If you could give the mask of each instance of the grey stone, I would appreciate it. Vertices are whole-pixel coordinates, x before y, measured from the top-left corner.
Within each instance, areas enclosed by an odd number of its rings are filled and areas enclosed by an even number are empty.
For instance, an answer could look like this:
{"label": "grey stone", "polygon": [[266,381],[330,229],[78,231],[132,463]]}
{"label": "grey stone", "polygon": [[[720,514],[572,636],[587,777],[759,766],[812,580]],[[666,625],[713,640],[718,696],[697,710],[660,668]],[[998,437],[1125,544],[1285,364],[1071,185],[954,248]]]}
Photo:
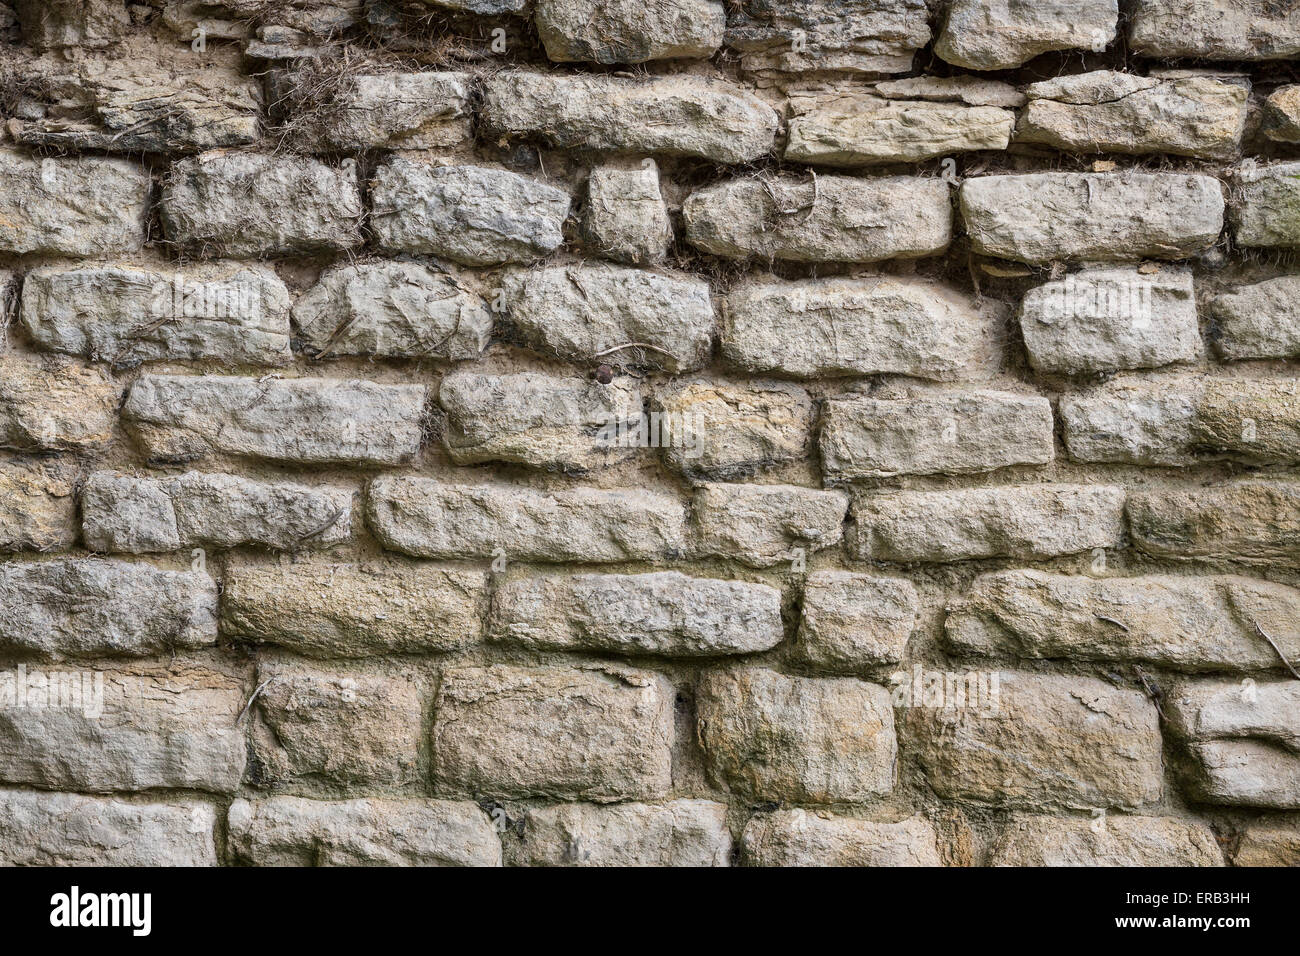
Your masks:
{"label": "grey stone", "polygon": [[614,378],[608,385],[580,377],[531,372],[496,375],[457,370],[442,378],[438,400],[448,416],[444,440],[450,458],[459,465],[498,461],[581,474],[630,454],[629,449],[621,447],[616,433],[635,433],[641,419],[642,399],[635,380],[629,377]]}
{"label": "grey stone", "polygon": [[1130,534],[1138,550],[1160,557],[1186,560],[1200,558],[1223,559],[1252,563],[1293,565],[1300,561],[1300,485],[1282,481],[1246,480],[1223,485],[1189,489],[1163,489],[1131,494],[1127,506]]}
{"label": "grey stone", "polygon": [[872,88],[876,94],[891,99],[962,103],[971,106],[991,106],[1003,108],[1017,108],[1025,105],[1027,97],[1011,84],[966,74],[947,77],[919,76],[875,83]]}
{"label": "grey stone", "polygon": [[1237,241],[1241,246],[1255,248],[1300,248],[1300,161],[1263,167],[1248,167],[1237,174],[1242,185],[1231,206],[1231,217]]}
{"label": "grey stone", "polygon": [[492,640],[533,649],[602,651],[630,655],[658,655],[676,657],[705,657],[762,652],[779,644],[784,637],[780,591],[767,585],[687,576],[675,571],[644,574],[583,574],[519,578],[500,585],[495,593],[489,631]]}
{"label": "grey stone", "polygon": [[492,557],[497,550],[509,560],[598,563],[662,560],[681,556],[686,551],[685,510],[678,498],[636,489],[607,490],[576,487],[547,492],[503,483],[453,484],[420,477],[382,477],[372,482],[367,493],[368,522],[383,547],[421,557],[462,559]]}
{"label": "grey stone", "polygon": [[1162,748],[1157,707],[1138,690],[1120,689],[1094,678],[999,671],[991,708],[913,705],[906,711],[909,738],[931,786],[940,798],[1019,808],[1061,807],[1076,808],[1136,807],[1156,803],[1162,796]]}
{"label": "grey stone", "polygon": [[651,672],[611,666],[520,668],[497,665],[489,667],[456,667],[444,671],[435,706],[434,739],[434,779],[441,792],[502,796],[529,796],[609,802],[657,799],[666,796],[671,784],[671,752],[675,693],[666,679]]}
{"label": "grey stone", "polygon": [[668,210],[661,193],[658,169],[653,159],[645,158],[639,166],[628,168],[608,163],[592,169],[588,179],[587,201],[582,225],[583,239],[597,254],[616,261],[636,265],[656,263],[665,257],[674,236]]}
{"label": "grey stone", "polygon": [[501,843],[491,822],[481,808],[472,802],[416,799],[370,798],[339,801],[310,800],[291,796],[278,796],[260,800],[236,799],[228,812],[231,850],[240,862],[257,866],[478,866],[501,866]]}
{"label": "grey stone", "polygon": [[1216,60],[1265,60],[1290,58],[1300,54],[1300,24],[1289,7],[1256,0],[1138,0],[1130,14],[1129,41],[1131,48],[1143,56],[1165,58],[1192,58]]}
{"label": "grey stone", "polygon": [[1192,275],[1185,271],[1145,274],[1129,268],[1088,269],[1029,290],[1022,302],[1020,325],[1030,363],[1038,371],[1072,375],[1196,362],[1203,355]]}
{"label": "grey stone", "polygon": [[165,802],[139,801],[120,798],[6,789],[0,791],[0,863],[6,866],[108,866],[153,867],[214,866],[218,863],[215,841],[216,811],[209,803],[173,796]]}
{"label": "grey stone", "polygon": [[101,656],[142,656],[210,646],[216,643],[217,584],[203,571],[170,571],[124,561],[77,558],[34,563],[3,563],[0,570],[0,643],[11,651],[56,660]]}
{"label": "grey stone", "polygon": [[28,464],[11,463],[0,469],[0,552],[50,552],[67,550],[77,538],[76,499],[74,494],[76,471],[71,465],[58,462],[41,462]]}
{"label": "grey stone", "polygon": [[258,153],[213,151],[173,163],[161,193],[161,219],[167,240],[205,255],[244,258],[284,255],[301,255],[346,249],[359,245],[363,206],[352,160],[337,168],[314,159]]}
{"label": "grey stone", "polygon": [[292,110],[287,117],[289,131],[308,148],[319,149],[321,144],[340,150],[389,149],[436,149],[460,146],[472,139],[472,78],[468,73],[428,71],[409,73],[356,74],[347,77],[326,103],[302,111],[299,100],[313,97],[313,74],[285,76],[285,106]]}
{"label": "grey stone", "polygon": [[71,362],[44,363],[10,353],[2,353],[0,357],[0,447],[29,451],[78,451],[102,448],[111,442],[120,394],[120,387],[98,368]]}
{"label": "grey stone", "polygon": [[1043,397],[982,390],[959,392],[921,392],[910,398],[888,399],[850,398],[827,401],[820,438],[820,452],[827,477],[842,480],[928,474],[966,474],[986,472],[1014,465],[1047,463],[1054,459],[1053,421],[1050,403]]}
{"label": "grey stone", "polygon": [[481,124],[495,136],[538,137],[557,149],[591,149],[692,157],[723,163],[751,162],[771,152],[779,122],[776,110],[741,86],[719,80],[687,75],[635,78],[593,74],[577,75],[514,71],[495,74],[485,81]]}
{"label": "grey stone", "polygon": [[252,641],[277,645],[309,657],[327,658],[451,651],[479,643],[488,606],[488,575],[484,569],[442,568],[422,563],[388,563],[355,565],[299,564],[286,568],[232,567],[225,570],[220,618],[223,633]]}
{"label": "grey stone", "polygon": [[1041,484],[938,491],[868,491],[858,494],[853,510],[857,533],[851,538],[855,555],[863,560],[902,562],[945,562],[1002,557],[1038,560],[1105,548],[1123,547],[1125,490],[1116,486],[1095,485]]}
{"label": "grey stone", "polygon": [[789,137],[783,155],[785,160],[815,165],[853,168],[880,164],[914,162],[971,151],[1007,149],[1016,120],[1014,112],[994,107],[941,102],[896,100],[859,93],[842,93],[790,99]]}
{"label": "grey stone", "polygon": [[902,662],[909,639],[917,623],[919,597],[915,587],[905,579],[888,578],[842,571],[815,571],[805,581],[796,650],[799,658],[820,667],[849,672]]}
{"label": "grey stone", "polygon": [[483,297],[469,289],[453,275],[440,275],[417,263],[403,261],[344,266],[325,272],[319,282],[296,300],[292,314],[297,332],[317,358],[339,355],[371,355],[400,358],[437,358],[463,360],[476,358],[489,346],[494,319]]}
{"label": "grey stone", "polygon": [[1235,576],[1195,577],[1156,575],[1128,578],[1097,578],[1021,570],[997,572],[977,578],[966,596],[949,608],[945,625],[947,642],[960,651],[1019,658],[1138,662],[1180,671],[1259,670],[1282,666],[1277,653],[1256,631],[1263,628],[1292,660],[1300,654],[1300,592],[1280,584]]}
{"label": "grey stone", "polygon": [[805,560],[811,553],[837,545],[842,538],[849,499],[842,492],[807,488],[802,486],[707,483],[697,488],[692,501],[692,517],[695,536],[695,551],[701,555],[731,558],[751,567],[765,568],[788,562]]}
{"label": "grey stone", "polygon": [[1209,176],[1168,173],[1125,173],[1046,173],[978,177],[965,180],[959,192],[959,208],[976,253],[1035,264],[1061,260],[1119,261],[1144,258],[1183,259],[1215,245],[1223,228],[1224,202],[1221,184]]}
{"label": "grey stone", "polygon": [[182,267],[170,272],[128,265],[36,268],[25,276],[21,304],[22,321],[34,343],[42,348],[125,366],[161,360],[209,360],[240,364],[286,365],[292,359],[289,344],[289,293],[281,280],[269,268],[235,263]]}
{"label": "grey stone", "polygon": [[793,281],[759,280],[747,282],[727,293],[721,350],[727,362],[752,372],[816,379],[828,376],[894,374],[942,380],[976,376],[994,367],[998,326],[993,310],[977,308],[970,298],[931,280],[885,276],[859,279],[839,277]]}
{"label": "grey stone", "polygon": [[233,475],[190,472],[174,478],[135,477],[107,472],[92,472],[83,489],[81,503],[84,542],[90,550],[104,552],[151,553],[203,547],[228,548],[252,545],[287,551],[328,546],[351,539],[352,492],[348,489],[315,488],[297,484],[259,482]]}
{"label": "grey stone", "polygon": [[715,318],[707,282],[689,276],[660,273],[594,262],[588,262],[507,273],[500,286],[509,321],[524,344],[543,355],[557,355],[577,363],[645,364],[674,372],[698,369],[709,360]]}
{"label": "grey stone", "polygon": [[1157,816],[1106,815],[1102,817],[1057,816],[1016,813],[1012,814],[1001,829],[991,850],[989,866],[1175,867],[1223,865],[1223,855],[1213,832],[1204,823]]}
{"label": "grey stone", "polygon": [[1032,4],[1012,0],[953,0],[935,46],[935,53],[946,62],[975,70],[997,70],[1015,68],[1046,52],[1074,49],[1095,49],[1099,42],[1110,43],[1116,38],[1119,13],[1117,0],[1036,0]]}
{"label": "grey stone", "polygon": [[570,804],[530,809],[524,819],[523,836],[517,841],[506,840],[507,860],[514,866],[614,866],[697,867],[730,865],[732,841],[726,820],[727,805],[703,800],[681,799],[659,804],[634,803],[603,806],[588,804]]}
{"label": "grey stone", "polygon": [[808,262],[872,262],[895,258],[907,259],[935,255],[947,249],[952,237],[952,211],[948,186],[938,178],[904,177],[859,178],[825,175],[806,183],[786,176],[769,181],[759,177],[736,178],[693,192],[683,206],[687,241],[706,253],[734,259],[760,258]]}
{"label": "grey stone", "polygon": [[145,221],[149,204],[150,176],[140,165],[125,160],[94,157],[64,158],[34,158],[13,150],[0,148],[0,251],[18,254],[32,253],[84,257],[102,257],[137,252],[145,242]]}
{"label": "grey stone", "polygon": [[548,58],[557,62],[589,61],[603,64],[636,63],[660,59],[709,57],[721,46],[726,22],[725,6],[716,0],[552,0],[537,0],[534,19]]}
{"label": "grey stone", "polygon": [[213,453],[304,463],[375,464],[406,464],[415,458],[421,447],[426,388],[414,385],[386,385],[357,380],[321,379],[260,379],[224,376],[178,376],[144,375],[134,382],[122,410],[123,422],[151,460],[191,461]]}
{"label": "grey stone", "polygon": [[56,790],[104,792],[166,788],[231,793],[239,787],[247,757],[244,729],[236,723],[245,702],[245,691],[237,679],[200,665],[179,662],[169,666],[151,665],[137,672],[119,668],[101,674],[53,668],[20,676],[0,673],[0,781]]}
{"label": "grey stone", "polygon": [[422,0],[427,4],[448,9],[481,15],[498,15],[508,13],[518,13],[524,11],[532,0]]}
{"label": "grey stone", "polygon": [[13,7],[21,27],[24,41],[35,49],[42,50],[81,46],[99,48],[110,45],[122,37],[130,28],[130,19],[126,6],[113,0],[13,0]]}
{"label": "grey stone", "polygon": [[1126,154],[1165,154],[1210,159],[1230,159],[1240,153],[1249,104],[1249,87],[1201,75],[1165,79],[1108,71],[1099,71],[1046,80],[1025,87],[1029,102],[1020,119],[1015,138],[1017,143],[1039,143],[1074,152],[1108,152]]}
{"label": "grey stone", "polygon": [[1228,361],[1252,359],[1287,358],[1300,356],[1300,275],[1285,275],[1248,285],[1238,286],[1215,297],[1210,304],[1210,311],[1215,323],[1215,346],[1220,357]]}
{"label": "grey stone", "polygon": [[570,196],[558,188],[503,170],[474,166],[428,166],[395,156],[376,171],[371,190],[371,224],[379,247],[389,253],[431,254],[473,266],[529,261],[549,254],[563,242],[562,226],[569,212]]}
{"label": "grey stone", "polygon": [[1300,143],[1300,85],[1291,85],[1280,88],[1271,94],[1266,101],[1264,111],[1264,132],[1269,139],[1285,143]]}
{"label": "grey stone", "polygon": [[933,826],[920,815],[895,823],[881,823],[796,809],[754,814],[746,826],[742,844],[746,865],[765,867],[894,867],[935,867],[943,865],[937,847],[938,838]]}
{"label": "grey stone", "polygon": [[745,799],[817,803],[862,802],[893,790],[897,752],[893,715],[888,692],[883,687],[849,678],[833,679],[789,677],[759,668],[707,672],[696,687],[697,724],[711,779]]}

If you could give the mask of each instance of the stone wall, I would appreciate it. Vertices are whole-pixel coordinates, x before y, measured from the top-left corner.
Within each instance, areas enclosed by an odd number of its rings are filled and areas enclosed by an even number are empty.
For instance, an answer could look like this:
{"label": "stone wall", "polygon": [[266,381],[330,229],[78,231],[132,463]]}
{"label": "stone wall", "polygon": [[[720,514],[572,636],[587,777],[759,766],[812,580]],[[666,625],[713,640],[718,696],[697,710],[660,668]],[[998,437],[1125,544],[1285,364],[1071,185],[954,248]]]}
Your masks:
{"label": "stone wall", "polygon": [[425,2],[10,0],[0,4],[0,298],[6,317],[0,400],[0,862],[205,864],[1296,864],[1300,851],[1300,119],[1300,17],[1279,0],[785,0],[432,0]]}

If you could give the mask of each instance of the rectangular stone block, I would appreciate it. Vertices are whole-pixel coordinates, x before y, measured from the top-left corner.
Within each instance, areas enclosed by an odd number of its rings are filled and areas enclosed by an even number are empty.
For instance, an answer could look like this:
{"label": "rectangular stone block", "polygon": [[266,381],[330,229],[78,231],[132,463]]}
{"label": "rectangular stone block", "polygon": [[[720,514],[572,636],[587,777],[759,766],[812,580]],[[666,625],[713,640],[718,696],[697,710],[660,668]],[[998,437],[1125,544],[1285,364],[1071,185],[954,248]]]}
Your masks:
{"label": "rectangular stone block", "polygon": [[1265,102],[1264,111],[1264,133],[1268,138],[1278,142],[1289,143],[1300,143],[1300,85],[1289,85],[1274,91]]}
{"label": "rectangular stone block", "polygon": [[897,752],[890,695],[882,686],[851,679],[825,679],[789,677],[759,667],[707,672],[696,687],[697,730],[712,780],[744,799],[802,803],[864,802],[893,790]]}
{"label": "rectangular stone block", "polygon": [[161,193],[161,221],[168,240],[204,255],[251,259],[261,256],[304,255],[352,248],[361,243],[360,226],[363,211],[354,162],[335,167],[315,159],[246,152],[213,151],[172,165]]}
{"label": "rectangular stone block", "polygon": [[829,479],[848,480],[926,474],[973,474],[1016,465],[1049,463],[1054,457],[1053,416],[1047,398],[983,390],[959,392],[917,392],[914,397],[893,399],[849,398],[826,401],[819,444],[824,469]]}
{"label": "rectangular stone block", "polygon": [[729,363],[750,372],[814,379],[835,376],[894,374],[938,380],[978,377],[996,366],[1000,323],[992,309],[979,309],[967,296],[928,280],[882,276],[862,279],[834,278],[792,281],[760,280],[747,282],[728,292],[721,341],[722,357]]}
{"label": "rectangular stone block", "polygon": [[842,492],[787,485],[767,485],[710,483],[698,486],[692,501],[692,516],[696,554],[731,558],[751,567],[765,568],[788,562],[803,562],[814,552],[836,546],[842,538],[849,498]]}
{"label": "rectangular stone block", "polygon": [[1052,484],[939,491],[869,491],[858,494],[854,504],[855,533],[850,540],[856,556],[863,560],[902,562],[945,562],[1000,557],[1043,559],[1104,548],[1119,548],[1123,545],[1125,492],[1120,487]]}
{"label": "rectangular stone block", "polygon": [[1030,364],[1040,372],[1070,375],[1108,373],[1124,369],[1153,368],[1171,364],[1197,362],[1203,355],[1192,275],[1185,272],[1167,272],[1147,276],[1134,269],[1088,269],[1032,289],[1024,296],[1020,316],[1020,326]]}
{"label": "rectangular stone block", "polygon": [[311,658],[347,658],[386,654],[418,654],[456,650],[480,642],[488,606],[488,574],[484,569],[440,568],[421,563],[378,563],[359,565],[291,565],[287,567],[229,567],[223,581],[221,623],[223,632],[233,637],[280,646]]}
{"label": "rectangular stone block", "polygon": [[68,158],[38,158],[10,149],[0,149],[0,251],[18,254],[30,253],[84,257],[101,257],[134,253],[145,243],[145,224],[151,187],[150,176],[140,165],[126,160],[94,157]]}
{"label": "rectangular stone block", "polygon": [[292,867],[315,866],[416,866],[420,867],[467,866],[492,867],[501,865],[501,842],[491,821],[478,805],[465,801],[383,798],[372,798],[337,801],[312,800],[289,796],[278,796],[260,800],[235,799],[228,813],[231,853],[245,865]]}
{"label": "rectangular stone block", "polygon": [[218,861],[215,840],[216,812],[210,804],[177,796],[164,802],[147,802],[120,798],[6,789],[0,791],[0,865],[55,867],[159,867],[216,866]]}
{"label": "rectangular stone block", "polygon": [[582,237],[589,248],[603,256],[618,262],[636,265],[654,264],[663,260],[673,239],[673,226],[661,191],[658,167],[652,158],[646,158],[640,164],[630,165],[627,160],[607,162],[593,168],[588,176],[586,205],[582,225]]}
{"label": "rectangular stone block", "polygon": [[726,20],[725,6],[715,0],[538,0],[534,17],[536,28],[551,62],[639,63],[651,60],[683,58],[703,58],[711,56],[722,44]]}
{"label": "rectangular stone block", "polygon": [[318,782],[345,788],[398,788],[415,783],[420,777],[425,690],[418,676],[398,670],[390,671],[351,663],[342,669],[278,657],[261,661],[256,679],[261,690],[255,705],[261,720],[253,726],[251,750],[257,784],[268,788],[291,789]]}
{"label": "rectangular stone block", "polygon": [[571,74],[507,71],[490,76],[484,83],[481,123],[494,138],[537,137],[556,149],[588,149],[692,157],[720,163],[751,162],[771,152],[779,122],[776,110],[743,87],[717,79],[685,75],[631,78],[604,74]]}
{"label": "rectangular stone block", "polygon": [[796,655],[802,659],[817,666],[842,672],[852,672],[902,662],[909,639],[917,623],[919,597],[915,587],[908,580],[829,570],[809,573],[804,586],[799,630],[796,640]]}
{"label": "rectangular stone block", "polygon": [[69,462],[11,463],[0,469],[0,552],[54,552],[69,549],[77,538],[77,523],[75,490],[76,470],[70,463]]}
{"label": "rectangular stone block", "polygon": [[697,867],[730,866],[733,841],[726,821],[727,805],[703,800],[680,799],[660,804],[633,803],[604,806],[589,804],[568,804],[530,809],[525,817],[522,837],[516,841],[506,836],[506,858],[511,866]]}
{"label": "rectangular stone block", "polygon": [[785,636],[781,616],[781,591],[767,585],[687,576],[676,571],[645,574],[578,574],[520,578],[500,584],[495,593],[489,630],[492,641],[534,649],[614,652],[625,655],[658,655],[680,657],[705,657],[762,652],[778,645]]}
{"label": "rectangular stone block", "polygon": [[500,483],[457,485],[424,478],[382,477],[372,482],[367,493],[368,522],[383,547],[417,556],[436,558],[490,558],[499,552],[509,560],[598,563],[638,560],[655,561],[679,557],[686,552],[685,508],[676,497],[633,489],[570,488],[547,492]]}
{"label": "rectangular stone block", "polygon": [[0,563],[0,645],[11,652],[56,660],[81,657],[147,656],[215,645],[217,634],[217,584],[203,571],[168,571],[150,565],[93,558],[75,558],[31,563]]}
{"label": "rectangular stone block", "polygon": [[319,77],[309,70],[272,78],[272,90],[279,94],[272,103],[273,113],[300,144],[312,150],[322,145],[347,152],[371,149],[437,149],[461,146],[472,138],[472,76],[462,72],[361,73],[345,76],[332,92],[329,103],[319,103]]}
{"label": "rectangular stone block", "polygon": [[1291,9],[1261,0],[1138,0],[1131,14],[1129,41],[1132,48],[1144,56],[1163,58],[1192,58],[1216,60],[1267,60],[1294,57],[1300,53],[1300,25]]}
{"label": "rectangular stone block", "polygon": [[975,70],[1002,70],[1018,67],[1039,55],[1052,51],[1076,49],[1096,49],[1099,44],[1108,44],[1116,38],[1119,11],[1117,0],[1036,0],[1032,3],[1021,3],[1016,0],[955,0],[945,9],[945,18],[934,51],[945,62]]}
{"label": "rectangular stone block", "polygon": [[37,268],[25,275],[20,312],[24,326],[37,347],[128,367],[152,360],[209,360],[235,364],[283,365],[291,361],[289,338],[289,292],[280,279],[267,267],[215,262],[204,266],[185,266],[169,272],[129,265]]}
{"label": "rectangular stone block", "polygon": [[731,259],[787,260],[797,262],[874,262],[893,258],[908,259],[936,255],[946,250],[952,239],[952,210],[948,186],[941,179],[904,176],[869,178],[824,175],[808,181],[787,177],[774,179],[736,178],[697,190],[682,205],[687,241],[703,252]]}
{"label": "rectangular stone block", "polygon": [[1231,217],[1237,242],[1240,246],[1256,248],[1300,248],[1300,161],[1262,167],[1242,167],[1237,173],[1240,190],[1234,197],[1231,209]]}
{"label": "rectangular stone block", "polygon": [[1223,866],[1223,854],[1212,830],[1203,823],[1170,817],[1114,815],[1099,817],[1037,815],[1016,813],[1011,816],[1001,830],[991,850],[989,862],[990,866],[1105,867],[1154,867]]}
{"label": "rectangular stone block", "polygon": [[1300,560],[1300,485],[1279,481],[1246,481],[1194,489],[1163,489],[1153,492],[1134,492],[1126,505],[1130,534],[1137,549],[1159,557],[1187,560],[1201,558],[1234,560],[1249,563],[1273,563],[1294,564]]}
{"label": "rectangular stone block", "polygon": [[444,671],[435,707],[434,738],[434,777],[440,791],[509,797],[537,796],[554,799],[605,802],[657,799],[666,796],[671,784],[671,754],[675,692],[665,678],[651,672],[612,666],[524,668],[497,665],[489,667],[457,667]]}
{"label": "rectangular stone block", "polygon": [[995,707],[911,706],[905,719],[909,737],[931,787],[940,798],[1018,808],[1139,807],[1159,801],[1162,794],[1162,746],[1156,706],[1139,691],[1124,689],[1094,678],[999,671]]}
{"label": "rectangular stone block", "polygon": [[421,449],[427,389],[416,385],[388,385],[358,380],[253,378],[215,375],[195,376],[143,375],[132,386],[122,410],[123,423],[151,460],[185,462],[216,454],[308,464],[409,464]]}
{"label": "rectangular stone block", "polygon": [[1226,361],[1254,359],[1282,359],[1300,356],[1300,275],[1286,275],[1248,285],[1238,286],[1214,298],[1210,304],[1210,312],[1215,322],[1214,341],[1219,356]]}
{"label": "rectangular stone block", "polygon": [[136,671],[81,672],[63,668],[0,674],[0,781],[54,790],[90,792],[137,791],[165,788],[230,793],[239,788],[247,758],[244,728],[237,723],[247,693],[239,680],[201,665],[178,662],[168,666],[152,666]]}
{"label": "rectangular stone block", "polygon": [[848,817],[824,815],[799,809],[753,814],[745,828],[742,845],[746,865],[764,867],[934,867],[943,865],[937,845],[938,837],[932,825],[920,815],[895,823],[881,823]]}
{"label": "rectangular stone block", "polygon": [[1266,817],[1245,825],[1238,849],[1233,857],[1233,865],[1254,867],[1258,866],[1289,867],[1300,864],[1300,821],[1293,817]]}
{"label": "rectangular stone block", "polygon": [[190,472],[174,478],[137,477],[109,472],[93,472],[84,485],[81,498],[82,530],[87,548],[100,552],[153,553],[200,547],[227,548],[251,545],[285,551],[325,547],[351,539],[352,493],[350,489],[309,487],[297,484],[257,482],[233,475]]}
{"label": "rectangular stone block", "polygon": [[473,267],[532,260],[554,251],[563,241],[562,227],[570,208],[570,195],[552,186],[505,170],[474,166],[430,166],[395,156],[377,169],[371,185],[371,226],[380,249],[387,253],[431,254]]}
{"label": "rectangular stone block", "polygon": [[0,355],[0,446],[23,451],[83,451],[102,448],[112,440],[114,423],[121,390],[101,369],[72,362],[48,363],[10,353]]}
{"label": "rectangular stone block", "polygon": [[1120,173],[1043,173],[978,177],[965,180],[959,192],[959,207],[975,253],[1034,264],[1079,260],[1120,261],[1145,258],[1182,260],[1214,246],[1223,228],[1225,205],[1220,181],[1205,175],[1124,172]]}
{"label": "rectangular stone block", "polygon": [[958,651],[1033,659],[1059,659],[1112,662],[1137,662],[1180,671],[1250,671],[1280,668],[1283,661],[1259,631],[1264,630],[1289,659],[1300,658],[1300,591],[1277,583],[1236,576],[1191,577],[1162,575],[1106,578],[1053,574],[1032,570],[1001,571],[976,578],[968,594],[948,608],[945,626],[946,641]]}

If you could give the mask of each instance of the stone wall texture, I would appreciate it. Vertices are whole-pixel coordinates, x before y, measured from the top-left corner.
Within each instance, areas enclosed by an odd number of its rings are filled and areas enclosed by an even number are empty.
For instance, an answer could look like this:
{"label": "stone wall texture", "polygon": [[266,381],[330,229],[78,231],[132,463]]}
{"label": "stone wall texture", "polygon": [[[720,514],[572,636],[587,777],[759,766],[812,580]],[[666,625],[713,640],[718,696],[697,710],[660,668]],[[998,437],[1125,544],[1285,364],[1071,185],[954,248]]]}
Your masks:
{"label": "stone wall texture", "polygon": [[227,865],[1297,865],[1300,852],[1300,8],[1285,0],[0,0],[0,864]]}

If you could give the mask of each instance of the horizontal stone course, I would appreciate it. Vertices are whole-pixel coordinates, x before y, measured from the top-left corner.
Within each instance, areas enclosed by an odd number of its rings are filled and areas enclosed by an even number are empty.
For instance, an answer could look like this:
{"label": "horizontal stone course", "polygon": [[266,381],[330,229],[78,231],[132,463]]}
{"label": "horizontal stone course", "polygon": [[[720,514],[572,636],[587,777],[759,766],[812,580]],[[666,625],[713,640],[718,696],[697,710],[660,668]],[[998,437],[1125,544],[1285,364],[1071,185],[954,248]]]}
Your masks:
{"label": "horizontal stone course", "polygon": [[732,837],[726,822],[726,805],[705,800],[681,799],[658,804],[628,803],[605,806],[581,803],[530,809],[523,821],[523,833],[517,844],[506,836],[506,859],[511,866],[634,866],[685,867],[727,866],[731,863]]}
{"label": "horizontal stone course", "polygon": [[695,549],[699,554],[733,559],[751,567],[768,568],[785,562],[804,563],[813,552],[836,546],[842,538],[848,500],[842,492],[783,485],[704,483],[696,489],[691,505]]}
{"label": "horizontal stone course", "polygon": [[1101,818],[1013,814],[1001,830],[991,851],[989,863],[994,866],[1143,866],[1148,867],[1223,866],[1223,856],[1214,834],[1206,825],[1170,817],[1118,815],[1107,815]]}
{"label": "horizontal stone course", "polygon": [[779,867],[805,866],[882,867],[932,867],[942,865],[937,845],[938,839],[933,826],[920,815],[895,823],[880,823],[852,818],[815,814],[799,808],[754,815],[746,826],[742,844],[745,863],[752,866]]}
{"label": "horizontal stone course", "polygon": [[1151,555],[1176,560],[1208,558],[1267,564],[1278,562],[1291,565],[1300,559],[1296,536],[1300,526],[1297,516],[1300,505],[1300,486],[1286,481],[1243,480],[1200,488],[1136,492],[1130,496],[1126,508],[1130,534],[1136,548]]}

